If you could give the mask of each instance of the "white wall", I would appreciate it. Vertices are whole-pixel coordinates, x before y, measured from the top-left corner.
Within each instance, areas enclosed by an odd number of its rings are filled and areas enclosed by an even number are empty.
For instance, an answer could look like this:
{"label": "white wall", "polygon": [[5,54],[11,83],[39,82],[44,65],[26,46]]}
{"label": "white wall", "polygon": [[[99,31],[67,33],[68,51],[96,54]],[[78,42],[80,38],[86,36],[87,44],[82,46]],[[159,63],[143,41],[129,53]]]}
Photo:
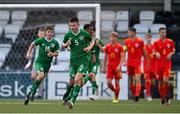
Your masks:
{"label": "white wall", "polygon": [[[66,90],[66,84],[68,83],[69,79],[69,73],[63,72],[65,73],[59,72],[51,72],[53,73],[49,73],[48,78],[48,99],[62,99],[62,97]],[[98,97],[100,99],[112,99],[113,95],[111,91],[107,88],[106,79],[104,74],[100,73],[100,75],[98,75],[99,94]],[[126,73],[123,73],[123,77],[120,82],[120,100],[127,100],[128,98],[128,78]],[[92,94],[91,84],[88,82],[82,89],[82,91],[79,96],[78,99],[88,99],[88,96]]]}

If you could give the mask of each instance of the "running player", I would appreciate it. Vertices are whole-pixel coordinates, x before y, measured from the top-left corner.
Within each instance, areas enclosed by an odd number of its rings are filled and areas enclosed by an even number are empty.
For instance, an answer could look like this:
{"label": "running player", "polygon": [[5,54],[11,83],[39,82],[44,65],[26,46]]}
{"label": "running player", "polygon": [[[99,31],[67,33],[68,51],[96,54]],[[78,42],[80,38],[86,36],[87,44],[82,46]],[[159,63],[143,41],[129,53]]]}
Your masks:
{"label": "running player", "polygon": [[39,46],[39,53],[37,58],[35,62],[35,67],[37,74],[37,76],[33,83],[33,84],[25,99],[24,104],[27,105],[31,96],[32,98],[34,94],[35,96],[36,91],[39,86],[41,82],[45,77],[45,76],[48,72],[51,65],[51,64],[53,57],[59,56],[58,55],[59,49],[59,45],[57,41],[54,38],[53,40],[54,29],[50,26],[49,25],[46,29],[46,37],[44,38],[40,38],[32,42],[27,52],[26,57],[29,59],[33,58],[32,57],[32,50],[35,46]]}
{"label": "running player", "polygon": [[[32,68],[31,75],[31,79],[34,81],[35,80],[37,76],[37,72],[35,70],[35,59],[36,59],[38,55],[38,51],[39,49],[37,46],[33,51],[34,58],[33,56],[34,60],[32,59],[31,58],[25,66],[25,70],[29,69],[31,65],[33,65]],[[38,93],[37,98],[42,98],[43,95],[44,85],[42,81],[38,89]],[[38,30],[37,38],[44,38],[45,36],[45,29],[41,28]],[[30,98],[32,102],[34,99],[33,97]]]}
{"label": "running player", "polygon": [[[62,46],[66,49],[69,45],[70,47],[70,81],[66,92],[63,97],[63,101],[64,101],[68,109],[72,109],[75,102],[79,93],[81,86],[83,82],[83,76],[87,75],[88,67],[88,62],[89,62],[88,58],[88,54],[94,45],[94,41],[89,34],[85,31],[79,28],[79,22],[78,18],[72,18],[69,23],[70,29],[71,30],[67,32],[64,37],[64,42]],[[68,97],[71,91],[73,91],[73,94],[71,99],[67,101],[67,97]]]}

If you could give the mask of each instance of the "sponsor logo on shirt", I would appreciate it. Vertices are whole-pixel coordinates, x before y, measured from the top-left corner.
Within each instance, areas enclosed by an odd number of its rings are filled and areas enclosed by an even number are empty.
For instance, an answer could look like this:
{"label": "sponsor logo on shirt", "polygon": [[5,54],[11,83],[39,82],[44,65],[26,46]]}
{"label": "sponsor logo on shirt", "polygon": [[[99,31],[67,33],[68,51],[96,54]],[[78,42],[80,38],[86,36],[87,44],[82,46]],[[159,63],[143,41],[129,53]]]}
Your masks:
{"label": "sponsor logo on shirt", "polygon": [[167,44],[167,47],[170,48],[170,44]]}
{"label": "sponsor logo on shirt", "polygon": [[79,39],[82,40],[84,39],[84,36],[80,36]]}
{"label": "sponsor logo on shirt", "polygon": [[137,43],[135,43],[135,47],[139,47],[139,44]]}
{"label": "sponsor logo on shirt", "polygon": [[116,54],[118,51],[118,49],[116,47],[115,50]]}
{"label": "sponsor logo on shirt", "polygon": [[55,46],[55,44],[53,43],[51,43],[51,48],[54,48]]}

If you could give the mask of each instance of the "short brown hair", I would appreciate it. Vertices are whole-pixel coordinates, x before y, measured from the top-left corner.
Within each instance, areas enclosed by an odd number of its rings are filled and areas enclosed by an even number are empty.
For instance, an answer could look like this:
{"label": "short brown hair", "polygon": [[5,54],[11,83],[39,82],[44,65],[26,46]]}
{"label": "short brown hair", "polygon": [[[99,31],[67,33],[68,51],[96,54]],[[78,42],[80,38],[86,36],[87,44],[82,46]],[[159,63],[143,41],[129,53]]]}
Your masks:
{"label": "short brown hair", "polygon": [[54,30],[53,26],[47,26],[46,29],[46,31],[49,30],[55,31]]}

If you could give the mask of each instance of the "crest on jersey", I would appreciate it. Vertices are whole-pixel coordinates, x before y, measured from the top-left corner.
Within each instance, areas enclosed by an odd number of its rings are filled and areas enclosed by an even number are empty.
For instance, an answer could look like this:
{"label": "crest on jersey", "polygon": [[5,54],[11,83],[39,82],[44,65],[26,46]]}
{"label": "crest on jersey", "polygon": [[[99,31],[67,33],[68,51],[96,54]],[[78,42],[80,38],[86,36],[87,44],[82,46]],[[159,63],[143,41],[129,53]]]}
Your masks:
{"label": "crest on jersey", "polygon": [[137,43],[135,43],[135,47],[139,47],[139,44]]}
{"label": "crest on jersey", "polygon": [[54,48],[55,46],[55,44],[53,43],[51,43],[51,48]]}
{"label": "crest on jersey", "polygon": [[42,42],[42,46],[45,46],[44,42],[43,44]]}
{"label": "crest on jersey", "polygon": [[170,48],[170,44],[167,44],[167,47]]}
{"label": "crest on jersey", "polygon": [[80,36],[79,39],[82,40],[84,39],[84,36]]}
{"label": "crest on jersey", "polygon": [[118,52],[118,48],[115,48],[115,52],[117,53]]}

